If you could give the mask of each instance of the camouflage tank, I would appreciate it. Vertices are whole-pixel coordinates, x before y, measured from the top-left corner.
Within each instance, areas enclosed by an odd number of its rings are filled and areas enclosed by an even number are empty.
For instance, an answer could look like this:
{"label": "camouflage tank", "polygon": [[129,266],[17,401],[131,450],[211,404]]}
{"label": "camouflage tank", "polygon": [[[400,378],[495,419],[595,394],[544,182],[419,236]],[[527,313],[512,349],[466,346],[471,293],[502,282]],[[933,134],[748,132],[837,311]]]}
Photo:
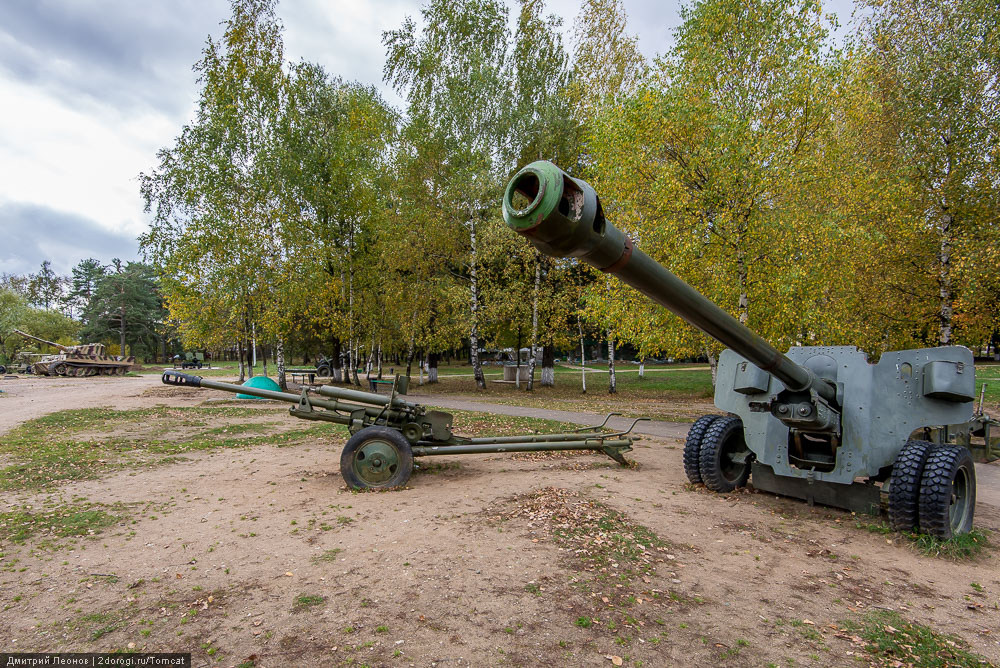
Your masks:
{"label": "camouflage tank", "polygon": [[125,375],[135,362],[134,356],[111,356],[106,353],[105,346],[99,343],[66,346],[42,339],[15,329],[13,332],[27,338],[56,348],[62,352],[58,354],[44,355],[32,365],[31,372],[37,375],[82,377],[100,375]]}

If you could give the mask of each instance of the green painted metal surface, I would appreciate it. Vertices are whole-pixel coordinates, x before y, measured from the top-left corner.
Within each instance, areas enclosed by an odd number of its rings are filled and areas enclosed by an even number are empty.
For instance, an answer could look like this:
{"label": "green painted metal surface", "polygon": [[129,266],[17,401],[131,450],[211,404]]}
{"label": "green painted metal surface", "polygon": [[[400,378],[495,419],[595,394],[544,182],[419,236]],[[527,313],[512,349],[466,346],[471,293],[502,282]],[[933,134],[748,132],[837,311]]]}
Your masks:
{"label": "green painted metal surface", "polygon": [[[280,386],[273,380],[266,376],[254,376],[246,381],[241,387],[244,388],[250,388],[275,392],[280,392]],[[265,399],[269,397],[246,393],[238,393],[236,398],[249,400],[258,399]]]}

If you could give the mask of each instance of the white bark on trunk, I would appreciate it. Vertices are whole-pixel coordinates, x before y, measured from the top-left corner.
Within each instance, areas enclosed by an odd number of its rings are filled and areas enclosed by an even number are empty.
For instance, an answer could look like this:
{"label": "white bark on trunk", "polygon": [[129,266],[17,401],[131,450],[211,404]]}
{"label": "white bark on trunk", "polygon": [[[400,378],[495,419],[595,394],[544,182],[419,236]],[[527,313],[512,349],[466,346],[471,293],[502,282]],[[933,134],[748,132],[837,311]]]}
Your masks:
{"label": "white bark on trunk", "polygon": [[609,329],[608,334],[608,352],[609,390],[609,394],[613,394],[616,393],[616,379],[614,362],[615,364],[614,355],[615,357],[614,338],[613,334]]}
{"label": "white bark on trunk", "polygon": [[710,365],[712,384],[713,388],[715,387],[716,383],[718,367],[718,360],[711,348],[705,345],[704,351]]}
{"label": "white bark on trunk", "polygon": [[528,377],[527,390],[533,391],[536,364],[537,350],[538,326],[538,307],[539,291],[541,279],[541,261],[538,253],[536,250],[535,257],[536,262],[535,267],[532,312],[532,329]]}
{"label": "white bark on trunk", "polygon": [[954,309],[954,299],[952,287],[951,265],[952,243],[951,225],[953,221],[950,212],[945,208],[939,223],[939,251],[938,255],[939,265],[938,283],[939,287],[939,346],[951,345],[952,339],[952,321]]}
{"label": "white bark on trunk", "polygon": [[470,218],[470,296],[471,318],[470,335],[471,359],[475,381],[478,389],[484,390],[486,386],[478,349],[478,316],[479,312],[478,301],[478,271],[477,240],[474,213]]}
{"label": "white bark on trunk", "polygon": [[741,251],[737,255],[737,265],[739,288],[738,315],[738,319],[741,324],[746,325],[748,321],[748,290],[747,286],[748,280],[747,268]]}
{"label": "white bark on trunk", "polygon": [[286,371],[285,366],[284,346],[283,339],[279,337],[276,344],[276,359],[278,383],[282,390],[287,390]]}
{"label": "white bark on trunk", "polygon": [[580,342],[581,356],[581,371],[582,393],[586,394],[587,390],[586,385],[586,371],[585,342],[582,327],[582,323],[578,317],[578,326]]}

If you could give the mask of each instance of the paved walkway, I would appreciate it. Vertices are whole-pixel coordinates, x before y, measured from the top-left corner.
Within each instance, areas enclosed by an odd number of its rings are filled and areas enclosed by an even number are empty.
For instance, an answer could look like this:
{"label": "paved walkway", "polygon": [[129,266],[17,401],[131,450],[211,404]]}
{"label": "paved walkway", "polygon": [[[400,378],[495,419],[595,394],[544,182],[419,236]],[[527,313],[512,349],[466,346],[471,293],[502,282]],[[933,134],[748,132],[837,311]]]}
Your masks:
{"label": "paved walkway", "polygon": [[[454,410],[480,411],[494,414],[554,420],[583,425],[592,425],[599,424],[605,416],[589,413],[499,404],[482,402],[473,396],[462,396],[426,395],[410,394],[405,398],[419,403]],[[1000,509],[1000,464],[976,464],[977,490],[977,504],[986,503]],[[638,423],[633,431],[637,433],[666,438],[684,439],[691,424],[653,420]],[[633,418],[614,417],[609,422],[609,428],[621,430],[627,429],[633,423]]]}

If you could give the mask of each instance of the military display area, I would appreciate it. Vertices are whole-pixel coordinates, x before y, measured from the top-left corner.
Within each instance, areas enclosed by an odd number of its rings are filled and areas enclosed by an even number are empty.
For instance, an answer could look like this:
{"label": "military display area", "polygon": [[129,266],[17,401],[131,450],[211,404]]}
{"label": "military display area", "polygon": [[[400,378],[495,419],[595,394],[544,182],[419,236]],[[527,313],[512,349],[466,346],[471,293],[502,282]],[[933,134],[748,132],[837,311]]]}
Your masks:
{"label": "military display area", "polygon": [[0,247],[0,660],[30,652],[108,652],[116,665],[148,665],[147,652],[190,653],[190,666],[227,668],[425,666],[765,666],[1000,666],[1000,7],[996,0],[702,0],[406,0],[351,5],[263,0],[143,5],[105,3],[0,3],[0,87],[10,98],[0,130]]}

